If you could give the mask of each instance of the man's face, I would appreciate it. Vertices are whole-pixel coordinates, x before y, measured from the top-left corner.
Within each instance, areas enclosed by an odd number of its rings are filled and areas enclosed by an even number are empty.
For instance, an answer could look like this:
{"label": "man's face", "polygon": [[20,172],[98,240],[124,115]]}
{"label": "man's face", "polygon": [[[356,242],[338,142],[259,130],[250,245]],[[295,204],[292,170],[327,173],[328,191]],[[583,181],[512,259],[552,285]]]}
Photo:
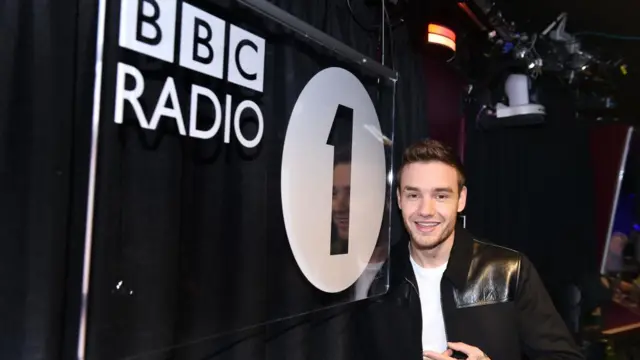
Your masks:
{"label": "man's face", "polygon": [[440,162],[429,162],[427,163],[415,163],[405,166],[402,171],[400,185],[397,192],[398,202],[406,228],[410,234],[413,245],[420,249],[434,249],[447,240],[454,231],[458,212],[462,211],[466,204],[466,187],[459,191],[458,182],[458,174],[455,168]]}
{"label": "man's face", "polygon": [[332,220],[337,231],[339,238],[344,240],[348,239],[349,229],[349,211],[350,183],[350,175],[351,166],[347,163],[336,165],[334,169],[332,207]]}

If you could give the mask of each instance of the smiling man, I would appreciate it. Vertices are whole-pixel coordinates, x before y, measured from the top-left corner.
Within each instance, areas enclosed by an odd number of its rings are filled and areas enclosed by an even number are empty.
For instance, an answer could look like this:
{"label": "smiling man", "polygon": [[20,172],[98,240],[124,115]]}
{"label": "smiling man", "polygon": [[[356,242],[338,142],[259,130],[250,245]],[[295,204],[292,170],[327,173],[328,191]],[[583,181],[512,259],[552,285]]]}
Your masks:
{"label": "smiling man", "polygon": [[476,240],[456,223],[458,213],[465,209],[467,194],[464,171],[451,149],[434,140],[426,140],[412,146],[405,151],[397,179],[397,200],[410,239],[409,244],[401,242],[392,249],[390,264],[390,287],[388,293],[368,306],[358,324],[357,334],[363,341],[360,355],[367,359],[446,360],[457,358],[476,360],[516,360],[525,355],[530,359],[583,359],[572,338],[553,305],[535,269],[525,256],[515,251]]}

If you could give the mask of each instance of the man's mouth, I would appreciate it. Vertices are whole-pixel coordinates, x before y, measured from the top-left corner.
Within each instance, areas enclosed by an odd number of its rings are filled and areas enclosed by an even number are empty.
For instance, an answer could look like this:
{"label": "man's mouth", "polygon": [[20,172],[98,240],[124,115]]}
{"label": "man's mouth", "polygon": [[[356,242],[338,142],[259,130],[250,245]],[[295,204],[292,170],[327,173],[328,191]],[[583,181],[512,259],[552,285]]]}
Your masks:
{"label": "man's mouth", "polygon": [[345,226],[349,224],[349,215],[335,215],[334,218],[335,223],[340,226]]}
{"label": "man's mouth", "polygon": [[429,233],[435,230],[440,223],[441,222],[435,221],[416,221],[414,223],[418,231],[426,233]]}

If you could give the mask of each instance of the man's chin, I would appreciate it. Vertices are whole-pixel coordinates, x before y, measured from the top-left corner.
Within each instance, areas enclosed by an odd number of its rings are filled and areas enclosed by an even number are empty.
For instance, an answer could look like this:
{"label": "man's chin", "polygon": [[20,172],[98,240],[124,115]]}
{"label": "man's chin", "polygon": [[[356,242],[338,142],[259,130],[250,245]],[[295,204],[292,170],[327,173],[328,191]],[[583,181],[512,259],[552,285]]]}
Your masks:
{"label": "man's chin", "polygon": [[414,238],[413,245],[419,250],[432,250],[436,248],[442,244],[446,239],[442,239],[439,235],[441,234],[433,234],[425,235],[418,233]]}

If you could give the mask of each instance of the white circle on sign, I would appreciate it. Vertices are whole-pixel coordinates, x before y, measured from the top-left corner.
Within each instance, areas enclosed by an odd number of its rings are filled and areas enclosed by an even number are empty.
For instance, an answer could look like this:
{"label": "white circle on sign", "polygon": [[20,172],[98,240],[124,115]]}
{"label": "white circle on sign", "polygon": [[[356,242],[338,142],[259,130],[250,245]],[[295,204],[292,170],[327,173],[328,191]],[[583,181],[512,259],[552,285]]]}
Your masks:
{"label": "white circle on sign", "polygon": [[[382,133],[374,104],[363,85],[352,73],[340,68],[333,67],[320,71],[304,87],[294,107],[288,124],[283,151],[281,173],[281,193],[284,221],[289,243],[298,266],[310,283],[324,292],[335,293],[342,291],[354,284],[364,271],[371,257],[378,238],[383,218],[385,205],[386,168],[383,143],[381,137],[374,135]],[[339,104],[353,110],[353,134],[352,138],[348,253],[339,255],[330,255],[334,147],[327,142]]]}

